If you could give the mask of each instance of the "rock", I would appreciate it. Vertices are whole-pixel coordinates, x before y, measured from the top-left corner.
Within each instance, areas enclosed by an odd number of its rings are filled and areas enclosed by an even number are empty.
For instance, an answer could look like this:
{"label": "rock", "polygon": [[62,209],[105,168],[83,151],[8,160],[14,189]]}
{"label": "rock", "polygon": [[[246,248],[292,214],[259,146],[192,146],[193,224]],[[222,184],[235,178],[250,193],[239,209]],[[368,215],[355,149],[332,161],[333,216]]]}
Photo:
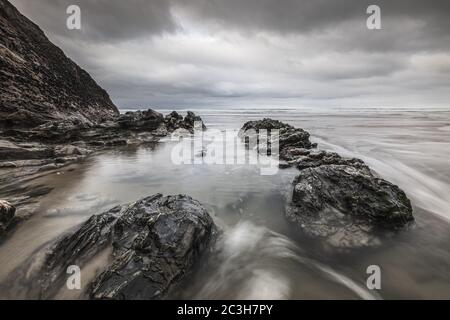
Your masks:
{"label": "rock", "polygon": [[[345,249],[376,245],[380,242],[376,235],[378,231],[395,231],[410,224],[414,221],[410,202],[403,191],[396,186],[376,176],[362,160],[354,158],[345,158],[336,153],[316,149],[317,145],[310,142],[310,135],[305,131],[272,119],[247,122],[239,134],[242,139],[248,139],[247,144],[249,148],[254,148],[261,130],[279,130],[279,155],[281,168],[295,167],[301,172],[293,184],[294,188],[286,206],[286,217],[296,225],[308,236],[323,238],[327,244],[335,248]],[[265,148],[258,148],[259,152],[266,152]],[[277,155],[271,150],[272,155]]]}
{"label": "rock", "polygon": [[0,236],[2,236],[7,229],[9,225],[12,221],[14,219],[16,208],[13,206],[8,202],[1,200],[0,201]]}
{"label": "rock", "polygon": [[40,144],[17,144],[10,141],[4,140],[0,140],[0,159],[5,160],[19,160],[40,159],[52,157],[54,156],[54,150]]}
{"label": "rock", "polygon": [[294,166],[298,169],[301,170],[308,168],[318,167],[324,165],[344,165],[353,166],[369,172],[370,170],[367,166],[362,160],[355,158],[345,158],[336,153],[327,151],[314,149],[310,150],[302,148],[295,148],[286,148],[281,151],[280,158],[286,160],[280,167],[284,168]]}
{"label": "rock", "polygon": [[189,133],[193,134],[195,129],[195,123],[201,123],[201,130],[205,131],[207,129],[200,116],[195,115],[192,111],[188,111],[186,117],[184,118],[175,111],[166,116],[165,120],[165,124],[169,132],[173,132],[182,129],[186,129]]}
{"label": "rock", "polygon": [[62,50],[51,43],[40,28],[20,13],[15,7],[5,0],[0,0],[0,63],[1,67],[0,84],[0,127],[9,128],[24,127],[28,128],[43,124],[51,120],[59,121],[74,120],[89,124],[93,124],[112,119],[118,115],[118,111],[105,90],[98,86],[88,73],[67,57]]}
{"label": "rock", "polygon": [[183,117],[175,111],[174,111],[165,117],[165,123],[168,129],[172,131],[176,130],[176,129],[180,128],[180,124],[183,120]]}
{"label": "rock", "polygon": [[189,111],[188,111],[186,116],[184,119],[183,128],[188,129],[186,130],[193,131],[191,130],[195,129],[195,123],[201,123],[201,128],[204,132],[206,129],[206,127],[202,120],[200,116],[195,115],[193,112]]}
{"label": "rock", "polygon": [[[111,261],[105,266],[88,287],[86,293],[90,298],[99,299],[160,299],[187,274],[213,241],[217,230],[212,218],[199,202],[183,195],[165,197],[158,194],[130,204],[116,207],[102,214],[95,215],[70,234],[65,236],[47,249],[44,259],[37,257],[29,260],[25,267],[16,271],[11,277],[16,286],[26,291],[25,296],[29,298],[37,297],[44,298],[52,297],[65,282],[67,267],[71,265],[83,266],[98,254],[106,249],[112,249]],[[38,268],[36,260],[40,261]]]}
{"label": "rock", "polygon": [[287,206],[286,213],[287,218],[298,225],[306,235],[323,238],[329,245],[339,248],[354,248],[373,245],[377,243],[376,230],[397,230],[408,225],[414,221],[411,204],[405,193],[396,186],[382,179],[375,176],[364,168],[358,168],[354,166],[342,165],[320,165],[322,166],[302,170],[294,182],[294,188],[291,201]]}
{"label": "rock", "polygon": [[89,154],[90,150],[83,148],[71,145],[60,145],[62,146],[57,146],[55,149],[55,155],[59,157],[76,156],[85,156]]}
{"label": "rock", "polygon": [[[287,148],[295,148],[310,149],[315,148],[318,146],[310,141],[310,134],[304,130],[292,126],[279,121],[266,118],[266,119],[256,121],[252,121],[245,123],[240,132],[239,135],[243,140],[245,137],[249,137],[248,146],[249,148],[253,148],[256,144],[257,136],[261,130],[267,130],[268,135],[275,130],[279,130],[279,137],[278,142],[280,155],[283,155],[283,150]],[[266,150],[262,151],[266,153]]]}
{"label": "rock", "polygon": [[150,109],[146,111],[142,111],[128,112],[126,114],[119,116],[118,123],[121,128],[138,131],[151,131],[157,129],[164,121],[163,115],[153,110]]}

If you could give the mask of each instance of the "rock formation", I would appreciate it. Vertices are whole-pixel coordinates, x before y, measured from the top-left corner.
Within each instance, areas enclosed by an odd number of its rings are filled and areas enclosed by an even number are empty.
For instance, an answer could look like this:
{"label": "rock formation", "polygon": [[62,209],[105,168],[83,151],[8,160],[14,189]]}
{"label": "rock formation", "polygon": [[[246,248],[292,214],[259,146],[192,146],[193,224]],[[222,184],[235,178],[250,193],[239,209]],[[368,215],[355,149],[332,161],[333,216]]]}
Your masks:
{"label": "rock formation", "polygon": [[336,153],[315,149],[318,146],[310,142],[309,133],[278,121],[269,119],[258,121],[252,121],[245,124],[240,133],[241,139],[249,136],[254,143],[258,141],[258,134],[260,130],[280,129],[279,146],[280,168],[295,167],[301,172],[293,182],[293,189],[286,205],[286,217],[297,225],[305,235],[324,239],[325,243],[339,249],[355,248],[377,244],[378,239],[376,235],[379,230],[389,230],[394,231],[408,225],[414,221],[411,204],[405,193],[396,186],[380,178],[360,159],[342,157]]}
{"label": "rock formation", "polygon": [[68,266],[75,265],[82,267],[91,261],[96,255],[105,250],[112,250],[110,262],[85,289],[85,296],[95,299],[160,299],[189,272],[200,257],[211,245],[217,234],[217,229],[206,209],[197,201],[185,195],[171,196],[164,196],[157,194],[127,205],[119,206],[99,215],[94,215],[77,229],[46,248],[46,253],[44,257],[37,254],[21,267],[11,274],[11,286],[17,289],[16,296],[31,298],[52,298],[66,282]]}

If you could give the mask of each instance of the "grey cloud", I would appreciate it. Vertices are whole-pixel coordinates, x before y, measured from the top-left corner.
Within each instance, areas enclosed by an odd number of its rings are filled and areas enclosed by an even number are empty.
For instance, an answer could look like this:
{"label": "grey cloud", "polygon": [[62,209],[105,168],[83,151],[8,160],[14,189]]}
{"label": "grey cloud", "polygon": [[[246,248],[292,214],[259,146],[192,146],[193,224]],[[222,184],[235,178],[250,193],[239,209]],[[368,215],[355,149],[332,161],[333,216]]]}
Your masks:
{"label": "grey cloud", "polygon": [[[72,38],[77,37],[86,41],[108,41],[132,39],[138,37],[159,34],[166,32],[174,32],[178,27],[171,12],[171,5],[170,1],[164,0],[128,0],[124,1],[114,0],[13,0],[12,2],[22,13],[31,18],[46,31],[54,35]],[[66,20],[68,16],[65,10],[71,5],[77,5],[81,8],[82,26],[82,32],[77,33],[66,29]]]}
{"label": "grey cloud", "polygon": [[[342,30],[341,36],[337,38],[329,44],[344,50],[355,49],[380,51],[387,50],[436,50],[447,49],[450,42],[450,0],[435,0],[431,1],[415,0],[276,0],[179,0],[179,4],[188,12],[197,19],[215,24],[223,28],[232,29],[247,33],[264,31],[282,34],[299,34],[310,33],[314,36],[322,32]],[[376,32],[369,31],[366,27],[366,8],[372,4],[379,5],[382,11],[383,30]]]}

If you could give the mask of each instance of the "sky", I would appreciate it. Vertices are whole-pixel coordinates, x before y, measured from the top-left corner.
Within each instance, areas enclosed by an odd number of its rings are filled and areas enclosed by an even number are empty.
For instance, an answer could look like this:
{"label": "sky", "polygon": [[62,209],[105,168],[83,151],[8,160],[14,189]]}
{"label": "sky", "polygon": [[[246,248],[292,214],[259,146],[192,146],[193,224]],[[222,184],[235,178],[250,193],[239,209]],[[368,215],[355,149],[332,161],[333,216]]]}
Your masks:
{"label": "sky", "polygon": [[[117,106],[121,108],[265,108],[302,107],[325,108],[329,107],[378,108],[450,108],[450,1],[446,0],[327,0],[74,0],[11,0],[13,4],[25,15],[40,26],[51,40],[65,51],[68,56],[89,72],[100,85],[106,89]],[[75,4],[81,8],[81,30],[70,30],[66,27],[67,7]],[[381,8],[381,30],[367,29],[367,7],[374,4]]]}

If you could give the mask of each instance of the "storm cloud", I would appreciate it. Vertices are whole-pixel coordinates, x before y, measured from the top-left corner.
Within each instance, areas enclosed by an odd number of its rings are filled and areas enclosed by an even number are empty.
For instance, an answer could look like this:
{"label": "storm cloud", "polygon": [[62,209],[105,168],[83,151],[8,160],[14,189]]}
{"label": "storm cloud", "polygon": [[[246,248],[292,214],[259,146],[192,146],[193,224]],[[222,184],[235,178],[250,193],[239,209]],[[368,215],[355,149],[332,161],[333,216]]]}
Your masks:
{"label": "storm cloud", "polygon": [[[75,61],[84,67],[110,94],[116,104],[123,108],[153,107],[172,108],[225,106],[229,107],[338,106],[371,107],[447,107],[450,99],[450,1],[392,0],[388,1],[342,0],[127,0],[13,0],[13,4],[43,29],[52,41],[58,45]],[[82,30],[68,30],[66,26],[66,8],[74,3],[81,7]],[[369,30],[366,26],[366,9],[371,4],[379,5],[382,13],[382,30]]]}

